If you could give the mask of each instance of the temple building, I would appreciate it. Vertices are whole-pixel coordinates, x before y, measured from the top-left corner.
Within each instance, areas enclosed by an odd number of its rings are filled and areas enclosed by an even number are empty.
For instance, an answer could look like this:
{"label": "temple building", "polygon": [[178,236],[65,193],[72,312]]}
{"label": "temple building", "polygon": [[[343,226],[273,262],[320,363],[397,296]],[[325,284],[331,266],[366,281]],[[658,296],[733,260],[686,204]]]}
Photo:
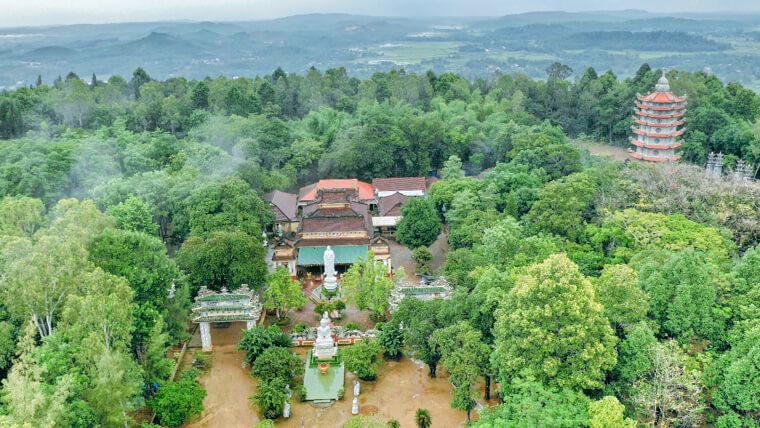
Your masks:
{"label": "temple building", "polygon": [[281,234],[286,233],[293,233],[297,230],[299,223],[297,213],[298,195],[283,192],[275,189],[274,191],[264,195],[263,199],[269,203],[270,209],[275,216],[275,222],[272,226],[269,232]]}
{"label": "temple building", "polygon": [[681,156],[675,150],[683,144],[678,138],[685,133],[678,128],[684,124],[683,118],[686,112],[686,96],[678,97],[671,93],[667,78],[663,75],[656,84],[655,91],[645,96],[637,95],[634,120],[635,124],[632,128],[634,135],[630,140],[633,147],[629,149],[629,155],[637,160],[663,162],[680,160]]}
{"label": "temple building", "polygon": [[375,232],[384,236],[395,237],[397,224],[402,219],[401,211],[401,207],[409,198],[409,196],[397,192],[381,198],[378,203],[377,216],[374,216],[372,220]]}
{"label": "temple building", "polygon": [[375,255],[375,260],[384,263],[391,271],[390,243],[382,237],[394,237],[397,223],[401,218],[401,207],[411,197],[426,197],[430,183],[423,176],[373,179],[372,184],[353,179],[326,179],[300,188],[297,195],[276,190],[264,196],[276,218],[275,223],[267,226],[267,232],[278,240],[273,248],[272,260],[275,266],[288,268],[293,279],[305,272],[321,275],[324,271],[323,257],[328,245],[334,254],[334,264],[339,273],[346,270],[349,266],[365,256],[370,249]]}
{"label": "temple building", "polygon": [[419,196],[421,197],[426,195],[427,187],[425,178],[421,177],[398,177],[396,178],[381,178],[372,180],[372,185],[374,188],[376,197],[379,199],[398,193],[402,194],[408,197],[415,196]]}

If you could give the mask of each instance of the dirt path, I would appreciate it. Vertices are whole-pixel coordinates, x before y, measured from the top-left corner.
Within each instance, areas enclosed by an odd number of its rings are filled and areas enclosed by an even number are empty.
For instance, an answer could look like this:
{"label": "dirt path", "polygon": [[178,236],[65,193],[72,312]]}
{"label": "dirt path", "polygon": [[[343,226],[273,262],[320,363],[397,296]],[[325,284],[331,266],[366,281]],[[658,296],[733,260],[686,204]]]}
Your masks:
{"label": "dirt path", "polygon": [[200,378],[200,382],[207,391],[207,395],[204,401],[204,410],[200,417],[194,419],[184,426],[188,428],[214,428],[218,427],[233,428],[249,428],[259,421],[258,417],[248,398],[255,393],[255,381],[250,375],[247,369],[241,367],[243,360],[244,353],[235,351],[237,344],[242,336],[243,323],[233,323],[227,328],[212,328],[212,339],[214,346],[214,351],[212,365]]}
{"label": "dirt path", "polygon": [[[419,283],[421,277],[415,273],[416,264],[412,258],[412,250],[394,241],[390,241],[390,249],[393,267],[396,269],[403,266],[408,278],[409,282],[414,283]],[[433,255],[433,259],[431,266],[433,272],[445,264],[445,259],[449,246],[446,234],[442,232],[438,237],[434,243],[430,245],[429,249]]]}

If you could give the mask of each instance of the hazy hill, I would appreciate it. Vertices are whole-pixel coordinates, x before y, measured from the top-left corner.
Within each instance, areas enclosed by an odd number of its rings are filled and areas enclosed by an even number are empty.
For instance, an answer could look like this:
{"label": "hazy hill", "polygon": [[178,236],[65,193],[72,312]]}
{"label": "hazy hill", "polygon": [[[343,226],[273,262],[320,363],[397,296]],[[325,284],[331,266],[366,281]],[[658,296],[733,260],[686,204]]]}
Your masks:
{"label": "hazy hill", "polygon": [[365,77],[379,70],[402,67],[408,72],[459,72],[470,78],[490,75],[495,71],[524,73],[536,78],[544,78],[547,66],[556,61],[568,64],[579,74],[589,65],[602,72],[611,69],[618,75],[631,76],[644,61],[654,67],[713,71],[724,80],[738,80],[751,87],[760,88],[760,39],[757,35],[760,15],[702,14],[665,15],[638,10],[621,11],[559,12],[536,12],[492,18],[453,17],[437,18],[382,17],[341,14],[300,15],[271,20],[240,22],[164,22],[10,28],[0,29],[0,89],[32,84],[40,74],[46,82],[72,71],[84,76],[94,72],[105,77],[116,74],[129,77],[136,66],[143,66],[153,77],[183,76],[189,78],[265,74],[280,66],[288,72],[304,73],[312,66],[322,69],[344,66],[350,75]]}

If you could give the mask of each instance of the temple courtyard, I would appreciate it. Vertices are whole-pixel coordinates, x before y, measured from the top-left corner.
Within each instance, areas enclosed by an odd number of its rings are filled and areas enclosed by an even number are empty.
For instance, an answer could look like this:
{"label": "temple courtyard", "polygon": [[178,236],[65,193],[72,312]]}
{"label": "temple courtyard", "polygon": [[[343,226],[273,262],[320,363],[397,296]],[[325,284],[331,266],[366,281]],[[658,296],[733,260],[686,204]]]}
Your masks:
{"label": "temple courtyard", "polygon": [[[404,357],[399,361],[384,361],[377,374],[377,380],[372,382],[361,381],[361,393],[359,397],[359,414],[378,414],[387,419],[393,417],[399,420],[402,427],[414,427],[414,414],[418,408],[427,408],[432,415],[434,426],[451,427],[460,426],[466,419],[465,412],[453,409],[449,406],[451,386],[444,371],[439,368],[439,377],[428,378],[426,365]],[[259,421],[256,409],[247,398],[255,393],[256,379],[250,376],[248,370],[242,367],[244,353],[235,351],[236,346],[241,337],[245,323],[231,323],[227,328],[212,327],[214,349],[211,367],[203,373],[200,382],[209,394],[204,400],[204,412],[183,426],[190,428],[210,428],[214,427],[249,428]],[[346,397],[325,408],[318,408],[307,402],[300,402],[297,397],[293,397],[290,418],[276,420],[277,427],[336,428],[351,417],[352,396],[354,376],[347,371],[345,378]],[[304,360],[311,347],[292,348]]]}

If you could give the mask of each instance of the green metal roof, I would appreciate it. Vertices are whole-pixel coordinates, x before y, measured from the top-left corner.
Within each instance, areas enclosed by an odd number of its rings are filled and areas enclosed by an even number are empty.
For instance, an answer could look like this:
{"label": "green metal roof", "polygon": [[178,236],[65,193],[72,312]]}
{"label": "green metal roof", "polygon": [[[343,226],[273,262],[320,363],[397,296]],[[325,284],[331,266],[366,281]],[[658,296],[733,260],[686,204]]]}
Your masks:
{"label": "green metal roof", "polygon": [[[337,246],[331,247],[335,255],[335,264],[351,264],[357,262],[360,257],[365,257],[368,251],[368,245],[346,245],[344,246]],[[324,252],[326,247],[321,246],[317,247],[299,247],[297,265],[323,265]]]}

